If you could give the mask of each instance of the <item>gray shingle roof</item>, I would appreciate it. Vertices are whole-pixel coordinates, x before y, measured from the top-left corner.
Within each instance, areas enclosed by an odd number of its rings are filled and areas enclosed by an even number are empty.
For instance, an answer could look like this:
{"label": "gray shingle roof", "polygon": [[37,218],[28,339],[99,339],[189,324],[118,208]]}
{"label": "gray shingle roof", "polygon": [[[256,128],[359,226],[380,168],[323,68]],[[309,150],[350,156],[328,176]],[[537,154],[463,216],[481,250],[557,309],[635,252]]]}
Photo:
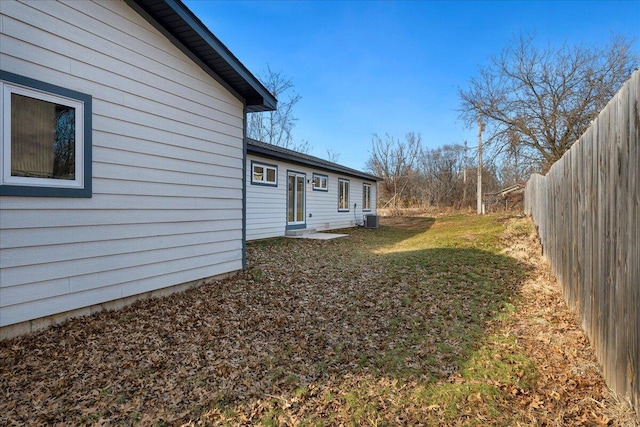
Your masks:
{"label": "gray shingle roof", "polygon": [[381,181],[381,178],[371,174],[354,169],[310,155],[256,140],[247,137],[247,153],[255,154],[274,159],[283,160],[323,170],[351,176],[373,181]]}

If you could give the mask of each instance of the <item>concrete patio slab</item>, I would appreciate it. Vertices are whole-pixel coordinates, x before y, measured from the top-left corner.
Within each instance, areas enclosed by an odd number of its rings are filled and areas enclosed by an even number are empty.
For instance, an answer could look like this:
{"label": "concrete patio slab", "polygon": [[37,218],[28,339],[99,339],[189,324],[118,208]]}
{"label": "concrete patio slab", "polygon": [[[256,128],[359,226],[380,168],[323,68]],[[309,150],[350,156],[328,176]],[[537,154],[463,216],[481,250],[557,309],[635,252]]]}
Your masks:
{"label": "concrete patio slab", "polygon": [[348,236],[348,234],[325,233],[306,233],[308,234],[304,234],[296,236],[286,236],[290,238],[312,239],[323,240],[327,240],[339,238]]}

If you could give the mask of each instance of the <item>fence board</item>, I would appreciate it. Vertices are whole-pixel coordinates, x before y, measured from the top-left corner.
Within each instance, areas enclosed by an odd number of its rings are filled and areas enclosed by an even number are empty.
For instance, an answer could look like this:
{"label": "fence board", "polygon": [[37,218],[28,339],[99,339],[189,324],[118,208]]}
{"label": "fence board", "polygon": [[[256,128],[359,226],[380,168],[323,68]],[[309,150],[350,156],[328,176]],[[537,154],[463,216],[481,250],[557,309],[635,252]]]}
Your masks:
{"label": "fence board", "polygon": [[640,412],[640,297],[640,70],[636,70],[629,80],[603,110],[590,127],[561,159],[554,164],[546,176],[534,175],[528,181],[525,192],[525,212],[533,217],[539,233],[544,255],[557,279],[568,305],[576,312],[601,364],[605,378],[612,389],[625,398]]}

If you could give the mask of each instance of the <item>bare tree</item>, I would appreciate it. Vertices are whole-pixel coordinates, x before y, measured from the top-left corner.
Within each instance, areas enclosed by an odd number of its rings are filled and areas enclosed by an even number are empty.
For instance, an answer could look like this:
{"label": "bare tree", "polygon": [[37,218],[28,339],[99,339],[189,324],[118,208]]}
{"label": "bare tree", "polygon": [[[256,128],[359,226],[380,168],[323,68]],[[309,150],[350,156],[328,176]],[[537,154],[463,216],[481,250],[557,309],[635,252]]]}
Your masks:
{"label": "bare tree", "polygon": [[506,187],[527,180],[531,174],[539,170],[540,166],[539,162],[534,161],[528,156],[523,156],[523,152],[525,151],[525,147],[520,143],[518,134],[513,133],[512,138],[509,144],[498,160],[497,165],[497,171],[499,182],[502,187]]}
{"label": "bare tree", "polygon": [[424,150],[419,159],[419,171],[423,181],[420,187],[422,194],[422,199],[430,205],[451,206],[462,203],[465,182],[464,181],[464,147],[460,146],[446,145],[432,150]]}
{"label": "bare tree", "polygon": [[295,86],[291,78],[287,77],[281,71],[275,72],[268,65],[266,70],[259,78],[263,84],[278,100],[278,106],[275,111],[252,113],[248,114],[247,135],[251,138],[282,147],[305,153],[310,152],[310,145],[308,141],[303,141],[297,144],[293,140],[292,130],[297,120],[293,112],[295,105],[303,98],[293,90]]}
{"label": "bare tree", "polygon": [[377,135],[373,134],[372,149],[367,165],[368,170],[375,175],[384,178],[379,187],[379,198],[382,205],[396,208],[406,204],[413,183],[417,177],[417,160],[422,149],[421,140],[421,135],[411,132],[406,134],[404,142],[385,133],[384,140]]}
{"label": "bare tree", "polygon": [[[433,149],[425,149],[422,145],[421,135],[412,132],[405,135],[404,141],[386,134],[384,138],[373,135],[370,157],[367,162],[367,170],[383,179],[378,185],[379,206],[383,208],[400,209],[410,207],[423,207],[432,206],[461,208],[468,206],[472,200],[465,200],[465,189],[471,194],[477,183],[475,169],[470,167],[466,147],[462,145],[446,145]],[[485,190],[491,192],[497,191],[499,185],[497,168],[494,163],[488,162],[483,168],[482,174]]]}
{"label": "bare tree", "polygon": [[340,153],[330,149],[328,149],[326,150],[327,156],[327,160],[331,162],[336,163],[339,161]]}
{"label": "bare tree", "polygon": [[512,150],[514,142],[519,146],[518,159],[524,162],[536,162],[543,171],[561,157],[579,137],[639,64],[639,55],[632,50],[632,42],[621,36],[615,36],[604,46],[570,46],[565,44],[556,48],[549,45],[543,48],[538,47],[533,36],[520,36],[497,56],[491,58],[489,65],[479,71],[479,75],[470,80],[468,89],[459,91],[461,102],[460,115],[467,125],[474,126],[479,113],[486,124],[486,143],[498,154]]}

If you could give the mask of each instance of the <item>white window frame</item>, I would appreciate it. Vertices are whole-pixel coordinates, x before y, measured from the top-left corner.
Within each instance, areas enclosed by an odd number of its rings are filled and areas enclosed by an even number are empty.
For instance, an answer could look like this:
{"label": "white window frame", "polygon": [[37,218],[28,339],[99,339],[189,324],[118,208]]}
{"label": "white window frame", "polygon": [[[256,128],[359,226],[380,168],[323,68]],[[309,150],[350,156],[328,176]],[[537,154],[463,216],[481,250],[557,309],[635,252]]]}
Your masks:
{"label": "white window frame", "polygon": [[[0,116],[2,120],[2,137],[0,141],[0,185],[35,187],[79,189],[85,188],[84,157],[84,102],[44,91],[26,87],[5,81],[0,81],[0,88],[2,95],[2,99],[0,103]],[[70,107],[75,109],[75,180],[31,177],[19,177],[11,175],[11,97],[13,93]]]}
{"label": "white window frame", "polygon": [[[328,191],[328,176],[323,174],[313,173],[312,178],[312,189],[316,191]],[[317,187],[316,182],[316,177],[318,180],[319,184]]]}
{"label": "white window frame", "polygon": [[[275,165],[259,162],[252,161],[251,166],[251,183],[255,185],[277,186],[278,174],[278,170],[277,165]],[[262,178],[261,180],[255,178],[256,172],[256,167],[260,167],[263,169]],[[268,170],[274,171],[274,181],[268,181]]]}
{"label": "white window frame", "polygon": [[[338,178],[338,212],[350,212],[350,182],[348,179]],[[342,200],[346,198],[345,202],[347,203],[345,208]],[[346,197],[343,197],[343,192],[347,191],[346,192]]]}
{"label": "white window frame", "polygon": [[367,183],[363,183],[363,211],[371,211],[371,184]]}

